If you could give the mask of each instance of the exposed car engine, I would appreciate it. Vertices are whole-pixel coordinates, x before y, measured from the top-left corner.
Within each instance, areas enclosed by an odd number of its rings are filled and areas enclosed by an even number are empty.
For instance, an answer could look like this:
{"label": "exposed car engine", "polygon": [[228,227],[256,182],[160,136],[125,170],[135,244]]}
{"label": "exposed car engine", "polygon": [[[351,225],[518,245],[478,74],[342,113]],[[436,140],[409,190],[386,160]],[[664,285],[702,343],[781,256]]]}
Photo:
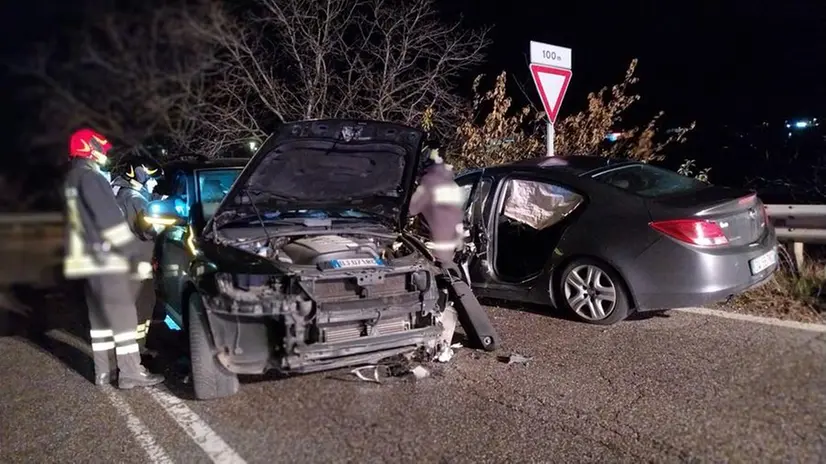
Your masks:
{"label": "exposed car engine", "polygon": [[381,258],[376,242],[372,237],[360,238],[335,235],[322,235],[305,237],[291,242],[281,247],[277,257],[279,261],[293,264],[306,265],[311,265],[336,259]]}

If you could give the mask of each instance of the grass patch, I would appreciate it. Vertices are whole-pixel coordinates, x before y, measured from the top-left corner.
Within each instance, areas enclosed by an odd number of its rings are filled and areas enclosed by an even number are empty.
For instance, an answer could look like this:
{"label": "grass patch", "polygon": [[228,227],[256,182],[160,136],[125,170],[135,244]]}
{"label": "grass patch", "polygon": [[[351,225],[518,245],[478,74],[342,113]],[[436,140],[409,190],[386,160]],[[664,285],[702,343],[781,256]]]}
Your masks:
{"label": "grass patch", "polygon": [[826,323],[826,261],[821,260],[815,261],[807,260],[801,268],[796,271],[789,266],[782,266],[768,282],[735,298],[727,304],[718,305],[720,309],[797,321]]}

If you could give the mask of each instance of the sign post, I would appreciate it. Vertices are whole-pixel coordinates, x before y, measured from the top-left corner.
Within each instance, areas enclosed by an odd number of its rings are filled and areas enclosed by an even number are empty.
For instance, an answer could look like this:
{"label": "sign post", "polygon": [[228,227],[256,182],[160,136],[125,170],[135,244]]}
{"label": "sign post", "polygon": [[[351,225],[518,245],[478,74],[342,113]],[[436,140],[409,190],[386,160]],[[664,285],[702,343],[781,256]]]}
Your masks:
{"label": "sign post", "polygon": [[546,130],[546,140],[547,156],[554,156],[554,124],[572,75],[572,50],[568,48],[532,41],[530,45],[531,73],[548,119]]}

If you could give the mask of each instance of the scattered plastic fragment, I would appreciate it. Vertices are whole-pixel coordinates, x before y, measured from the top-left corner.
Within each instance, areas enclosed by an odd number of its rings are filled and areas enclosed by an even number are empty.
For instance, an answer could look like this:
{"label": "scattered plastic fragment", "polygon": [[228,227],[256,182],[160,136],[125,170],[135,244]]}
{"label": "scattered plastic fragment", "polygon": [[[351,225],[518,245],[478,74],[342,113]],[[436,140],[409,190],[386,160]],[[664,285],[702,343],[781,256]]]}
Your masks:
{"label": "scattered plastic fragment", "polygon": [[508,364],[508,365],[517,364],[527,365],[532,359],[532,357],[526,357],[521,355],[517,353],[513,353],[508,356],[503,356],[499,357],[499,360]]}
{"label": "scattered plastic fragment", "polygon": [[445,346],[439,353],[436,357],[435,360],[439,362],[444,363],[448,362],[452,359],[455,354],[456,349],[462,348],[462,343],[456,343],[449,346],[445,345]]}
{"label": "scattered plastic fragment", "polygon": [[[369,382],[380,383],[378,371],[378,366],[374,365],[367,365],[369,366],[364,366],[353,369],[351,372],[353,374],[360,380]],[[367,375],[364,375],[366,371]],[[366,376],[370,374],[370,377]]]}
{"label": "scattered plastic fragment", "polygon": [[431,374],[430,373],[427,369],[422,366],[416,366],[410,371],[418,381],[425,378],[429,376]]}

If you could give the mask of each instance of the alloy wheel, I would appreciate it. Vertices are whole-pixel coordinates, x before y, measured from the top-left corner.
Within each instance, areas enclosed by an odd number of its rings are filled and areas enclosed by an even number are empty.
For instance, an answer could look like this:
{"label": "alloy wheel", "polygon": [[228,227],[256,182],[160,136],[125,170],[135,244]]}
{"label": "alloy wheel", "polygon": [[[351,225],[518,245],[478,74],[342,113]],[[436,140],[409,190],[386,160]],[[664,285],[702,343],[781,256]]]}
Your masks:
{"label": "alloy wheel", "polygon": [[615,284],[605,272],[594,265],[585,264],[573,268],[568,274],[564,283],[564,292],[566,300],[575,313],[586,320],[597,321],[607,318],[615,310],[617,299],[617,293]]}

